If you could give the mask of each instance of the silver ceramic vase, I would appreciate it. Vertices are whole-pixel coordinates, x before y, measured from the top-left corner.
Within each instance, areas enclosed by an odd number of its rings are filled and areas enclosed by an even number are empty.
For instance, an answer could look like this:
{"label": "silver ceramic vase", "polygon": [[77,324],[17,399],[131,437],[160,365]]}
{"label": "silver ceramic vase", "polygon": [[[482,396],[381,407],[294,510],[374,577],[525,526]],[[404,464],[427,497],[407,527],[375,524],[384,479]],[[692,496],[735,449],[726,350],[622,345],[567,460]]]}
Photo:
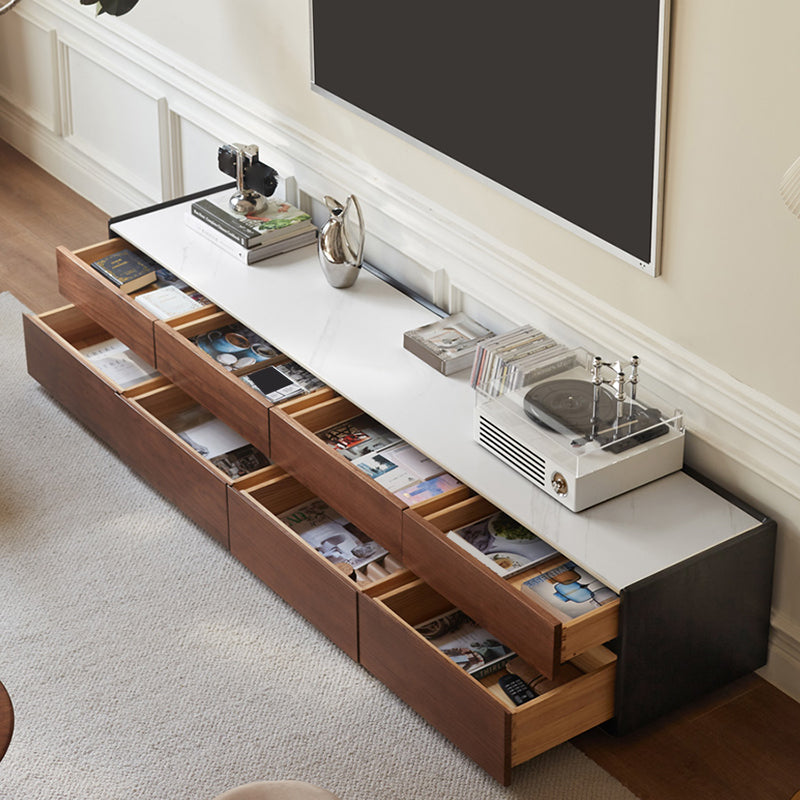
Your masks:
{"label": "silver ceramic vase", "polygon": [[[328,195],[324,199],[331,216],[321,229],[318,239],[318,255],[323,272],[330,285],[336,288],[346,288],[352,286],[359,275],[362,263],[365,234],[363,216],[356,196],[350,195],[344,205]],[[357,221],[353,223],[351,207],[355,213]]]}

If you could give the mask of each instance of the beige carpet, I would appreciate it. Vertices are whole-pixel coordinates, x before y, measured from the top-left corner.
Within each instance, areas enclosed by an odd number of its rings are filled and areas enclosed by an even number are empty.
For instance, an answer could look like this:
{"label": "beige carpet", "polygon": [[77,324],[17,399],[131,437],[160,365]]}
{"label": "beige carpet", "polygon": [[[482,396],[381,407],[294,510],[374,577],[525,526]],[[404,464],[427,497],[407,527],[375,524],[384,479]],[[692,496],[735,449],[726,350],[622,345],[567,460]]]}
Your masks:
{"label": "beige carpet", "polygon": [[0,800],[206,800],[231,787],[251,780],[298,779],[322,785],[346,800],[535,798],[539,800],[631,800],[634,796],[573,746],[566,744],[515,770],[511,787],[498,785],[358,665],[351,661],[230,556],[122,464],[43,392],[25,372],[20,304],[7,293],[0,296],[0,352],[2,356],[0,463],[0,676],[15,703],[16,731],[0,770]]}

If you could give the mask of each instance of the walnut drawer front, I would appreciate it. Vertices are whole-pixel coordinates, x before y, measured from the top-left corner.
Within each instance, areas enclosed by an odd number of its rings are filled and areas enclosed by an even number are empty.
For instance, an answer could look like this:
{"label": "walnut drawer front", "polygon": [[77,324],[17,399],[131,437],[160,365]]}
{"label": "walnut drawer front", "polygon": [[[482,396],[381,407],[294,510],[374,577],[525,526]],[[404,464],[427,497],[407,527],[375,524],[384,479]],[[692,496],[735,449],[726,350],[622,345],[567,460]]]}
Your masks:
{"label": "walnut drawer front", "polygon": [[226,474],[204,458],[178,436],[165,422],[172,415],[196,405],[195,401],[173,384],[148,391],[136,391],[123,395],[124,401],[136,412],[125,434],[124,444],[118,449],[121,458],[155,488],[225,547],[229,547],[227,500],[227,487],[232,481]]}
{"label": "walnut drawer front", "polygon": [[[373,564],[356,572],[348,568],[344,571],[332,563],[281,520],[278,515],[316,498],[312,492],[277,466],[272,465],[251,476],[247,476],[234,483],[228,490],[229,502],[230,548],[232,554],[354,660],[358,661],[358,612],[357,595],[365,588],[375,591],[378,584],[385,590],[413,577],[392,555],[377,560],[374,565],[383,568],[373,571]],[[389,557],[394,563],[389,566]]]}
{"label": "walnut drawer front", "polygon": [[521,584],[529,578],[565,560],[559,556],[509,578],[499,576],[446,536],[447,532],[480,519],[495,512],[497,508],[480,496],[475,495],[444,505],[438,497],[404,512],[402,557],[407,567],[477,621],[493,632],[524,659],[551,678],[557,675],[561,665],[580,653],[614,639],[618,632],[619,599],[569,621],[562,620],[539,601],[521,590]]}
{"label": "walnut drawer front", "polygon": [[248,385],[237,375],[227,370],[193,342],[189,338],[236,321],[224,312],[212,309],[201,318],[187,321],[183,317],[168,321],[156,320],[154,327],[156,361],[159,371],[238,432],[266,455],[270,455],[269,418],[268,409],[272,405],[264,396]]}
{"label": "walnut drawer front", "polygon": [[505,696],[497,684],[501,671],[479,681],[465,672],[416,631],[413,626],[453,606],[420,579],[385,593],[368,590],[359,596],[360,642],[360,662],[374,675],[498,781],[508,785],[512,768],[586,730],[610,719],[614,712],[615,656],[603,648],[598,648],[572,661],[572,678],[517,708]]}
{"label": "walnut drawer front", "polygon": [[335,424],[348,420],[363,412],[343,397],[337,396],[316,403],[309,397],[283,403],[270,409],[270,439],[272,460],[292,475],[330,505],[334,507],[365,533],[393,553],[401,553],[402,514],[406,504],[320,440],[315,433]]}
{"label": "walnut drawer front", "polygon": [[129,246],[123,239],[114,238],[73,252],[61,246],[56,249],[59,291],[74,304],[82,309],[115,337],[124,342],[141,357],[155,367],[156,362],[153,324],[155,317],[134,301],[133,297],[122,292],[90,265],[94,261]]}
{"label": "walnut drawer front", "polygon": [[230,553],[354,660],[358,659],[357,605],[358,590],[355,582],[319,554],[279,519],[277,515],[313,497],[311,492],[278,467],[272,466],[265,471],[261,485],[242,491],[229,487]]}
{"label": "walnut drawer front", "polygon": [[[120,387],[86,360],[80,353],[81,348],[112,338],[110,334],[75,306],[67,306],[38,315],[24,314],[23,325],[28,373],[78,420],[115,450],[119,450],[127,439],[127,428],[133,416],[119,396]],[[149,386],[161,385],[158,378],[144,385]]]}

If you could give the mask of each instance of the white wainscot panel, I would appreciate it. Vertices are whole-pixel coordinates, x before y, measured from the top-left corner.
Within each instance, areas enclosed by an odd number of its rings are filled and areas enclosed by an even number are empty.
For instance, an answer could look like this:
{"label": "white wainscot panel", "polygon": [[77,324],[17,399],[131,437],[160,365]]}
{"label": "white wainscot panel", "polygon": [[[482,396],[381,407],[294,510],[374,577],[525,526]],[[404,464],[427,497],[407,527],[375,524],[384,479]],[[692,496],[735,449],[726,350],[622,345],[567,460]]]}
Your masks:
{"label": "white wainscot panel", "polygon": [[217,152],[222,140],[182,116],[179,120],[180,152],[180,163],[182,164],[183,194],[189,194],[228,182],[232,179],[219,171],[217,164]]}
{"label": "white wainscot panel", "polygon": [[57,132],[58,118],[58,103],[55,89],[57,67],[55,37],[53,32],[25,19],[14,11],[0,17],[0,94],[3,98],[50,131]]}
{"label": "white wainscot panel", "polygon": [[71,113],[67,132],[71,143],[100,166],[129,184],[133,188],[155,201],[162,200],[162,152],[168,152],[168,144],[161,139],[166,126],[161,123],[166,113],[165,102],[133,85],[72,48],[68,52],[69,68],[68,86]]}

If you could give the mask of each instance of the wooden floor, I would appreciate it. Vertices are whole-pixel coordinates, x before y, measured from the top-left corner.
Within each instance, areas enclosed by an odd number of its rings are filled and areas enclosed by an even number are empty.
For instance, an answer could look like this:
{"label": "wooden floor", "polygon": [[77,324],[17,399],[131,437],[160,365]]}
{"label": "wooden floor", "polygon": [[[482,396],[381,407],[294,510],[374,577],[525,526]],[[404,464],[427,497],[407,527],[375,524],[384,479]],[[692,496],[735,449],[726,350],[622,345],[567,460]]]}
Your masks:
{"label": "wooden floor", "polygon": [[[579,737],[572,742],[643,800],[790,800],[800,789],[800,705],[757,676],[751,675],[705,699],[633,734],[617,738],[598,728]],[[0,140],[0,291],[10,291],[32,311],[39,312],[66,304],[57,291],[54,249],[59,243],[75,249],[107,238],[107,217]]]}

